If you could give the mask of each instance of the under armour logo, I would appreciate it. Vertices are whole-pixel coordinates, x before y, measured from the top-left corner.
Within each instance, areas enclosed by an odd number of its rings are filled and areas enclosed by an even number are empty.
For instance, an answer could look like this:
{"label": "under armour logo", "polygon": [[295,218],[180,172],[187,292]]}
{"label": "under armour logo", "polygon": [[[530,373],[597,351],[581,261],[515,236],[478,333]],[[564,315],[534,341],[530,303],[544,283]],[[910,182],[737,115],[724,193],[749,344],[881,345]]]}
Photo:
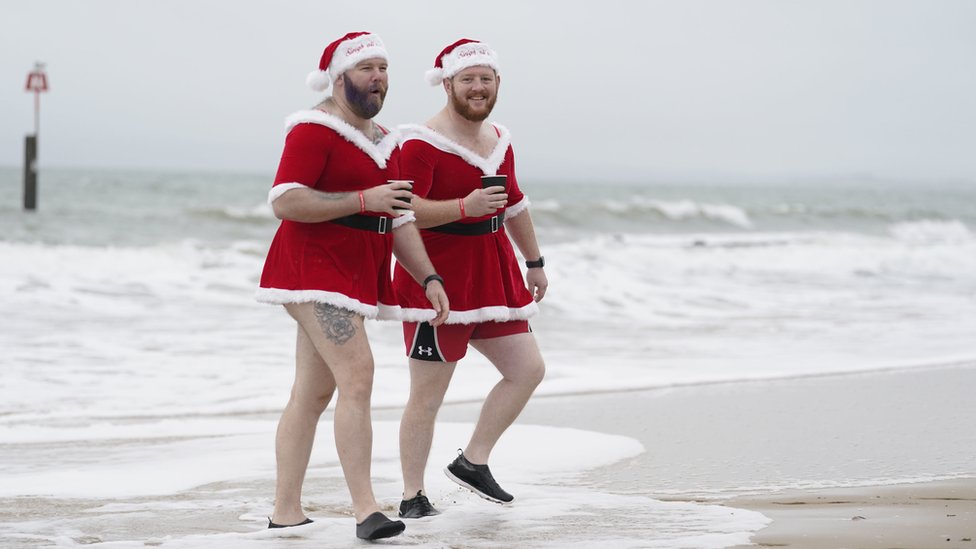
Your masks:
{"label": "under armour logo", "polygon": [[428,347],[418,346],[418,354],[423,355],[429,356],[433,356],[433,349],[432,347]]}

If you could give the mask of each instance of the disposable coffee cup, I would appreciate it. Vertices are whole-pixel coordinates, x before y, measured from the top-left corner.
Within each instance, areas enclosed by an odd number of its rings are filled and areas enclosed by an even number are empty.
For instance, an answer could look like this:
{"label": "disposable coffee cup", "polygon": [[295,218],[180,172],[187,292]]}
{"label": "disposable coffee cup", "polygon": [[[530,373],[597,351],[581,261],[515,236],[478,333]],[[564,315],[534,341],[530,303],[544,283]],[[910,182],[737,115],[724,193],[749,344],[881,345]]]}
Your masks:
{"label": "disposable coffee cup", "polygon": [[503,175],[482,175],[481,178],[482,184],[482,188],[486,188],[494,186],[500,186],[504,188],[506,185],[507,176]]}
{"label": "disposable coffee cup", "polygon": [[[411,186],[409,190],[412,190],[413,180],[388,180],[388,183],[407,183]],[[402,198],[398,197],[397,200],[404,202],[408,204],[412,203],[410,198]],[[401,210],[410,209],[408,208],[403,208],[394,206],[394,209]]]}

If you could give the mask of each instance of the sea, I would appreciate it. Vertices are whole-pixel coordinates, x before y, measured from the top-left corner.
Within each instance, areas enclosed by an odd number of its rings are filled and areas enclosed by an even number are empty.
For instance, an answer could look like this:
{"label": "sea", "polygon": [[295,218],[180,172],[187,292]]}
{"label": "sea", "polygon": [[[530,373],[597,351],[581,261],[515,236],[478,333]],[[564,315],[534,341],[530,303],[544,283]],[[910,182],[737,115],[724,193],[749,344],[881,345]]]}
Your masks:
{"label": "sea", "polygon": [[[325,515],[302,541],[271,538],[260,529],[273,497],[273,431],[292,382],[295,324],[280,307],[257,303],[253,297],[266,253],[278,223],[266,201],[272,174],[195,173],[42,168],[37,211],[23,211],[20,169],[0,167],[0,544],[6,547],[95,546],[118,547],[342,547],[322,543],[333,523],[342,525],[344,493],[328,431],[322,429],[308,483],[319,492],[311,507]],[[680,181],[594,181],[520,180],[544,255],[550,287],[532,324],[549,370],[538,397],[939,367],[976,361],[976,182],[950,180],[907,181],[847,176]],[[617,539],[618,547],[720,547],[743,542],[765,522],[744,512],[732,521],[706,504],[674,510],[688,521],[660,536]],[[565,466],[570,476],[647,451],[633,440],[602,433],[516,425],[510,440],[572,449],[584,441],[589,450]],[[376,365],[373,406],[393,411],[406,402],[408,380],[398,324],[369,320],[367,326]],[[446,402],[478,402],[498,374],[473,351],[459,367]],[[396,502],[396,421],[377,423],[374,473]],[[541,528],[536,516],[562,509],[575,495],[552,497],[518,518],[526,528]],[[586,546],[595,540],[581,530],[571,543],[523,537],[525,547]],[[486,538],[448,546],[491,547],[494,523],[485,518]],[[210,533],[184,526],[200,510],[208,512]],[[437,532],[412,539],[411,546],[441,546]],[[159,521],[182,526],[162,533],[152,526]]]}

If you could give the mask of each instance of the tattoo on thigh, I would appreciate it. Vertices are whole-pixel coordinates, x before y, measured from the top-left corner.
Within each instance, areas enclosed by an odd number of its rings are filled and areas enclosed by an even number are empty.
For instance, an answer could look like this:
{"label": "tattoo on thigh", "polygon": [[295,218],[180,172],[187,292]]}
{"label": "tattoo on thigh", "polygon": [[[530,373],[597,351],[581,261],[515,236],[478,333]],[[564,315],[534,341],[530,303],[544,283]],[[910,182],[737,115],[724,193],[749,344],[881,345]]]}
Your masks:
{"label": "tattoo on thigh", "polygon": [[354,313],[348,310],[324,303],[314,303],[314,310],[315,316],[327,338],[337,344],[342,345],[350,339],[356,334],[356,328],[353,322]]}

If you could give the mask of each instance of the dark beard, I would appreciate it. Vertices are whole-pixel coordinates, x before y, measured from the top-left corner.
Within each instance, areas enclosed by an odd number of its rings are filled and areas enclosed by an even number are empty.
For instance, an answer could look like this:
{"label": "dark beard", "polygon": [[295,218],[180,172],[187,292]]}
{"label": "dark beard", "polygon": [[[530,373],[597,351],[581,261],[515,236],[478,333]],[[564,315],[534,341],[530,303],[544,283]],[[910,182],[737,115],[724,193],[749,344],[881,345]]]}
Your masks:
{"label": "dark beard", "polygon": [[468,106],[465,102],[457,97],[455,92],[452,87],[450,99],[453,109],[463,118],[472,122],[481,122],[488,118],[495,105],[497,98],[497,93],[491,96],[487,104],[487,108],[483,111],[475,111]]}
{"label": "dark beard", "polygon": [[[379,113],[383,105],[387,91],[388,90],[379,83],[368,85],[363,88],[357,88],[347,76],[343,73],[344,90],[346,99],[351,108],[358,117],[365,119],[371,119]],[[378,103],[375,99],[371,92],[377,90],[380,92]]]}

